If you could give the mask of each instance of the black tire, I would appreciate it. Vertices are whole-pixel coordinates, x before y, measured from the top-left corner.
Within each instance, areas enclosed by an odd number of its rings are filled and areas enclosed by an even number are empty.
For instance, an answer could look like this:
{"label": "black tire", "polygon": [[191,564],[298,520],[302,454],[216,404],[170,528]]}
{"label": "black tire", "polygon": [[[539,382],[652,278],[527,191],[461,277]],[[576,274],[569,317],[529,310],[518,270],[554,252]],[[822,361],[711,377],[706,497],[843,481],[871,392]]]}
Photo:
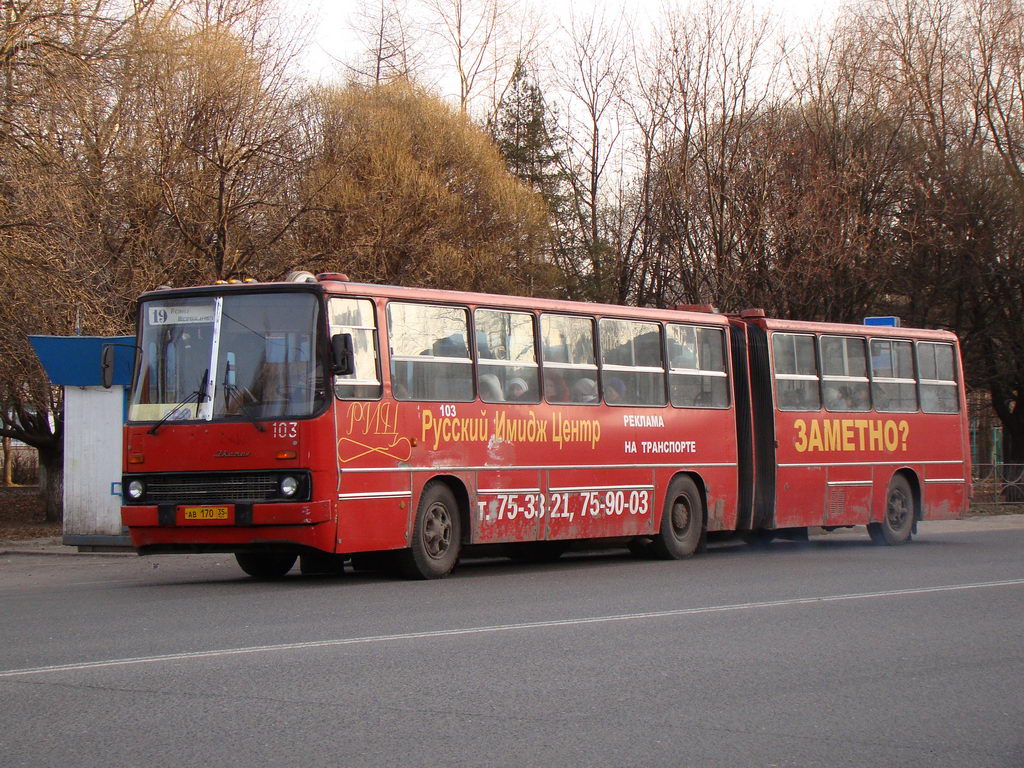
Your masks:
{"label": "black tire", "polygon": [[652,541],[650,548],[654,556],[660,559],[683,559],[692,556],[701,544],[703,529],[703,505],[699,491],[691,478],[683,476],[674,479],[670,485],[666,496],[659,533]]}
{"label": "black tire", "polygon": [[245,573],[255,578],[266,579],[276,579],[281,578],[289,572],[295,563],[297,555],[289,553],[271,553],[258,552],[254,553],[236,553],[235,557],[238,564]]}
{"label": "black tire", "polygon": [[887,492],[885,513],[881,522],[868,524],[867,529],[872,542],[879,545],[895,546],[905,544],[911,540],[915,517],[915,506],[913,493],[909,481],[902,475],[897,475],[892,478]]}
{"label": "black tire", "polygon": [[400,567],[406,578],[421,579],[443,578],[449,574],[457,562],[461,545],[461,522],[458,506],[452,491],[444,484],[439,482],[428,486],[422,494],[417,511],[410,548],[400,554]]}
{"label": "black tire", "polygon": [[534,563],[547,563],[557,561],[569,547],[569,541],[555,540],[553,541],[539,541],[510,544],[505,546],[504,551],[507,557],[515,562]]}

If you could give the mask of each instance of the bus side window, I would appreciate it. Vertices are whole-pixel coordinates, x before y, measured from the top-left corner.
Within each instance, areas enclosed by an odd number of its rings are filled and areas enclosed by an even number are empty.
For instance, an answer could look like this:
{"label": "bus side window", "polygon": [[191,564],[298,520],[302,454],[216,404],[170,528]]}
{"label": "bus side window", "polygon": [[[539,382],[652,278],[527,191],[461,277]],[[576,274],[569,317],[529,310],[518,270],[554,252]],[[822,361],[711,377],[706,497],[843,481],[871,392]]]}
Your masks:
{"label": "bus side window", "polygon": [[349,333],[352,338],[355,364],[353,373],[334,377],[335,396],[340,399],[376,399],[380,397],[382,388],[378,360],[378,336],[373,303],[366,299],[334,298],[329,301],[330,335]]}
{"label": "bus side window", "polygon": [[541,329],[545,390],[547,402],[559,404],[581,404],[597,402],[597,368],[594,350],[594,324],[591,318],[577,316],[545,314],[541,316]]}
{"label": "bus side window", "polygon": [[822,336],[820,340],[823,400],[826,409],[833,411],[866,412],[871,408],[865,342],[864,338],[856,337]]}
{"label": "bus side window", "polygon": [[391,302],[388,306],[388,330],[391,355],[391,371],[394,397],[403,400],[465,402],[473,399],[472,362],[467,344],[468,334],[468,310],[462,307]]}
{"label": "bus side window", "polygon": [[533,317],[530,313],[484,309],[476,309],[475,316],[477,338],[478,382],[480,399],[487,403],[506,402],[538,403],[540,392],[534,333]]}
{"label": "bus side window", "polygon": [[956,376],[954,347],[949,344],[920,342],[917,346],[920,397],[922,410],[927,413],[957,413],[959,409],[959,400]]}
{"label": "bus side window", "polygon": [[917,386],[914,372],[913,351],[913,343],[906,341],[883,339],[872,339],[870,343],[871,361],[872,396],[876,411],[882,412],[914,412],[918,411]]}
{"label": "bus side window", "polygon": [[667,343],[670,372],[670,392],[672,404],[677,407],[724,408],[730,404],[724,353],[724,334],[721,329],[668,324],[667,329]]}
{"label": "bus side window", "polygon": [[783,411],[809,411],[820,410],[821,404],[819,381],[815,351],[815,340],[813,335],[776,333],[772,336],[772,346],[777,408]]}
{"label": "bus side window", "polygon": [[659,323],[612,318],[602,318],[600,322],[601,370],[605,401],[610,404],[627,405],[665,405],[665,371],[662,359],[660,327]]}

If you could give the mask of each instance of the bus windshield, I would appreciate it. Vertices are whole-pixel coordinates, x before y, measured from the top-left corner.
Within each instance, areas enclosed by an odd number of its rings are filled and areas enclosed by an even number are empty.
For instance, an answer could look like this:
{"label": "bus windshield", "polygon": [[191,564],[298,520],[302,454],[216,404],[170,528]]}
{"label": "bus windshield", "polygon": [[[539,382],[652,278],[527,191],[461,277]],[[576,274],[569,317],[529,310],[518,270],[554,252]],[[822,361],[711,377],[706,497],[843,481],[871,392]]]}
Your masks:
{"label": "bus windshield", "polygon": [[312,293],[290,292],[152,299],[141,304],[141,337],[142,359],[133,390],[129,410],[129,421],[157,421],[171,415],[170,420],[249,420],[311,416],[327,397],[319,349],[319,301]]}

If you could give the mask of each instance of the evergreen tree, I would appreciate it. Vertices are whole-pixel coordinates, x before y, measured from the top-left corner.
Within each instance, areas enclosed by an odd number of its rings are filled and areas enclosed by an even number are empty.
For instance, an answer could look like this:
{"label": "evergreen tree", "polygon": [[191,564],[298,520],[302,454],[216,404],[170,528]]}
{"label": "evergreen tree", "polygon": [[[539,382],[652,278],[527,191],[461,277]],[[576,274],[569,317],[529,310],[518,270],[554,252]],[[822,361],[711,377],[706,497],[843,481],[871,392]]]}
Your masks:
{"label": "evergreen tree", "polygon": [[511,173],[541,195],[552,212],[556,213],[562,202],[562,188],[563,180],[560,168],[561,151],[558,147],[558,132],[554,115],[546,103],[541,88],[531,75],[525,62],[517,59],[508,91],[499,103],[494,115],[488,121],[488,128]]}

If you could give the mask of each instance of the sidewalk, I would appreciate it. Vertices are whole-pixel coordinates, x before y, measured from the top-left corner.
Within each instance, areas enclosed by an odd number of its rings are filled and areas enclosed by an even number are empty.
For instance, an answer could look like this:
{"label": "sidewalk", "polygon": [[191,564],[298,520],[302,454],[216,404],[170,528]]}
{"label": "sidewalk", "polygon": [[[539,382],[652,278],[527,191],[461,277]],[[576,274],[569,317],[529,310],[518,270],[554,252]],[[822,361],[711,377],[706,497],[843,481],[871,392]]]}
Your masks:
{"label": "sidewalk", "polygon": [[61,537],[50,537],[48,538],[29,539],[10,541],[0,540],[0,557],[7,555],[63,555],[121,557],[129,555],[134,556],[135,552],[129,549],[115,552],[80,551],[76,546],[63,545]]}
{"label": "sidewalk", "polygon": [[[1024,514],[1010,514],[1008,515],[988,515],[971,517],[960,520],[926,521],[919,523],[917,536],[939,535],[1006,530],[1024,530]],[[59,537],[8,541],[0,540],[0,556],[9,555],[66,555],[115,557],[134,556],[134,550],[112,552],[78,551],[77,547],[64,545]],[[866,532],[861,525],[851,529],[842,528],[832,532],[824,532],[819,529],[812,529],[812,537],[843,536],[866,536]]]}

